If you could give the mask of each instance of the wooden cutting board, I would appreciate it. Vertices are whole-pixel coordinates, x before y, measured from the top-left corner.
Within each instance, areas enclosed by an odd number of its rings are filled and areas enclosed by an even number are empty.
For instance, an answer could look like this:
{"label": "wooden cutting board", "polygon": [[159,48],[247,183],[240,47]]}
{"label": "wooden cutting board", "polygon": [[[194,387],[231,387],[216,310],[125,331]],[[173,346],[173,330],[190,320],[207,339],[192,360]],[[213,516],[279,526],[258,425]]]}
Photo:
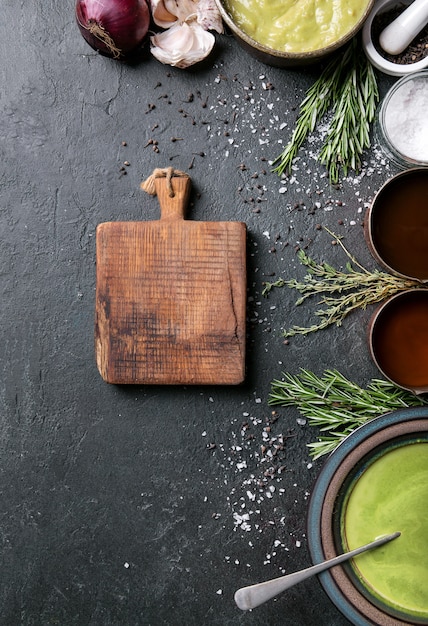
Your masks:
{"label": "wooden cutting board", "polygon": [[155,185],[161,211],[160,220],[133,222],[109,222],[98,225],[96,235],[96,306],[95,337],[97,366],[104,381],[117,384],[240,384],[245,378],[246,264],[246,225],[241,222],[194,222],[183,219],[191,188],[190,177],[156,178]]}

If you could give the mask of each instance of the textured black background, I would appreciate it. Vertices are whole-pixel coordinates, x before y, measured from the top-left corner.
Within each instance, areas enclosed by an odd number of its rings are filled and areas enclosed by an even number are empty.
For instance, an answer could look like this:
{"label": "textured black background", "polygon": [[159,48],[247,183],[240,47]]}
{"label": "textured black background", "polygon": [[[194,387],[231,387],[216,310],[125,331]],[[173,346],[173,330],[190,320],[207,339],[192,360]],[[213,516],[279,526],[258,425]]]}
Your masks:
{"label": "textured black background", "polygon": [[[0,27],[0,295],[0,475],[1,623],[5,625],[222,625],[343,626],[347,623],[314,578],[246,615],[232,602],[235,588],[310,565],[306,536],[307,501],[323,461],[311,464],[306,445],[317,436],[313,428],[298,422],[300,415],[293,409],[279,409],[270,432],[264,430],[273,417],[267,402],[272,379],[304,367],[319,373],[334,366],[363,386],[376,372],[366,345],[366,326],[371,310],[357,312],[340,327],[282,343],[282,328],[312,322],[316,303],[295,308],[296,294],[284,288],[262,298],[263,280],[304,275],[294,248],[305,245],[311,256],[342,267],[347,259],[319,224],[343,236],[345,245],[368,268],[376,267],[364,242],[362,224],[365,207],[381,184],[393,173],[374,141],[360,177],[350,177],[333,190],[315,158],[319,135],[302,150],[291,180],[280,180],[268,165],[288,140],[302,97],[320,70],[287,70],[269,67],[251,58],[228,34],[218,38],[214,54],[202,65],[185,71],[161,65],[147,52],[139,63],[127,65],[98,56],[83,40],[74,21],[74,2],[2,0]],[[189,219],[246,221],[248,229],[248,374],[241,387],[112,387],[103,382],[95,366],[93,343],[96,224],[108,220],[158,219],[157,201],[138,189],[154,168],[171,166],[188,171],[194,184]],[[272,480],[263,476],[269,464],[260,447],[282,435],[286,444],[278,456],[284,470]],[[381,76],[381,94],[394,80]]]}

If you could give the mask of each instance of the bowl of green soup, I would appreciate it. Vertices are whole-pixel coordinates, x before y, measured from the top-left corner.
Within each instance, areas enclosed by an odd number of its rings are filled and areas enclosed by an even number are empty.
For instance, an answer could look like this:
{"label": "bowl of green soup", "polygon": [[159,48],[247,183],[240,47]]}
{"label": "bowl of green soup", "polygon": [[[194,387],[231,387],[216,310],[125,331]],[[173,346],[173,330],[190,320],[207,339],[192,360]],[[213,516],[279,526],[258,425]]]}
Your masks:
{"label": "bowl of green soup", "polygon": [[397,410],[370,421],[350,434],[328,458],[319,476],[311,496],[308,517],[308,540],[312,561],[316,563],[363,545],[383,535],[398,531],[402,534],[393,541],[359,556],[320,575],[320,581],[330,598],[349,621],[356,626],[381,626],[428,625],[428,406]]}
{"label": "bowl of green soup", "polygon": [[305,65],[317,62],[336,51],[340,48],[359,32],[372,9],[375,0],[215,0],[224,22],[241,44],[245,48],[260,60],[269,64],[281,67]]}

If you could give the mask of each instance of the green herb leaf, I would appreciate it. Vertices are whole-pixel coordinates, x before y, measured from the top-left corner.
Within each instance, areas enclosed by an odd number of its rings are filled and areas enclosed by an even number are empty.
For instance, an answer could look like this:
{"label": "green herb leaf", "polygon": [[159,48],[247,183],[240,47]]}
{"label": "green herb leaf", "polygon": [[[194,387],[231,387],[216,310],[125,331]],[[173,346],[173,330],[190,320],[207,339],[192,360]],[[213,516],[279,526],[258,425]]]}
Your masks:
{"label": "green herb leaf", "polygon": [[283,151],[273,162],[275,172],[279,174],[290,173],[295,158],[308,135],[314,131],[317,125],[328,112],[332,113],[328,134],[318,157],[319,161],[326,166],[332,184],[338,184],[341,171],[346,176],[351,168],[359,173],[361,166],[361,156],[364,150],[370,146],[369,130],[375,116],[379,95],[376,76],[371,64],[362,50],[359,38],[355,37],[342,54],[338,54],[326,67],[317,80],[308,91],[300,107],[294,130],[288,143]]}
{"label": "green herb leaf", "polygon": [[299,375],[283,374],[282,380],[274,380],[271,384],[271,391],[268,402],[272,405],[287,407],[295,406],[310,425],[318,428],[321,432],[317,441],[308,444],[311,456],[315,459],[330,453],[356,428],[374,418],[394,410],[410,407],[426,405],[426,401],[408,391],[402,389],[390,382],[380,379],[372,379],[366,389],[362,388],[342,375],[338,370],[326,370],[321,377],[305,369],[301,369]]}
{"label": "green herb leaf", "polygon": [[307,299],[315,295],[319,297],[318,303],[325,306],[319,309],[314,313],[321,321],[308,327],[294,326],[284,331],[283,336],[289,337],[299,334],[303,335],[323,329],[333,324],[340,326],[345,318],[356,309],[366,309],[369,305],[377,303],[401,291],[414,288],[421,288],[421,282],[416,280],[406,279],[376,270],[371,272],[366,269],[347,251],[340,238],[326,228],[330,235],[334,237],[349,258],[346,264],[346,271],[339,270],[326,263],[318,263],[309,257],[303,250],[299,250],[298,257],[300,261],[308,270],[308,274],[304,277],[303,281],[279,279],[271,283],[265,283],[262,293],[265,297],[273,288],[286,287],[297,290],[302,296],[294,303],[299,306]]}

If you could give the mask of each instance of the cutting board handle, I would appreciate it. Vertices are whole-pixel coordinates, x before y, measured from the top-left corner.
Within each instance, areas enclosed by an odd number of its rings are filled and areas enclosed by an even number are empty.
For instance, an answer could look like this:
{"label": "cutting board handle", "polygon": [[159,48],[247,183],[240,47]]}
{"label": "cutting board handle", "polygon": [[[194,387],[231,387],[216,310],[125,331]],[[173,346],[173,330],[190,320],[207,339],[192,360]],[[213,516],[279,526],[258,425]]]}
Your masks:
{"label": "cutting board handle", "polygon": [[191,180],[189,176],[172,176],[171,178],[161,177],[155,179],[156,194],[160,205],[161,213],[161,220],[165,220],[184,219],[185,213],[189,198],[191,189]]}

